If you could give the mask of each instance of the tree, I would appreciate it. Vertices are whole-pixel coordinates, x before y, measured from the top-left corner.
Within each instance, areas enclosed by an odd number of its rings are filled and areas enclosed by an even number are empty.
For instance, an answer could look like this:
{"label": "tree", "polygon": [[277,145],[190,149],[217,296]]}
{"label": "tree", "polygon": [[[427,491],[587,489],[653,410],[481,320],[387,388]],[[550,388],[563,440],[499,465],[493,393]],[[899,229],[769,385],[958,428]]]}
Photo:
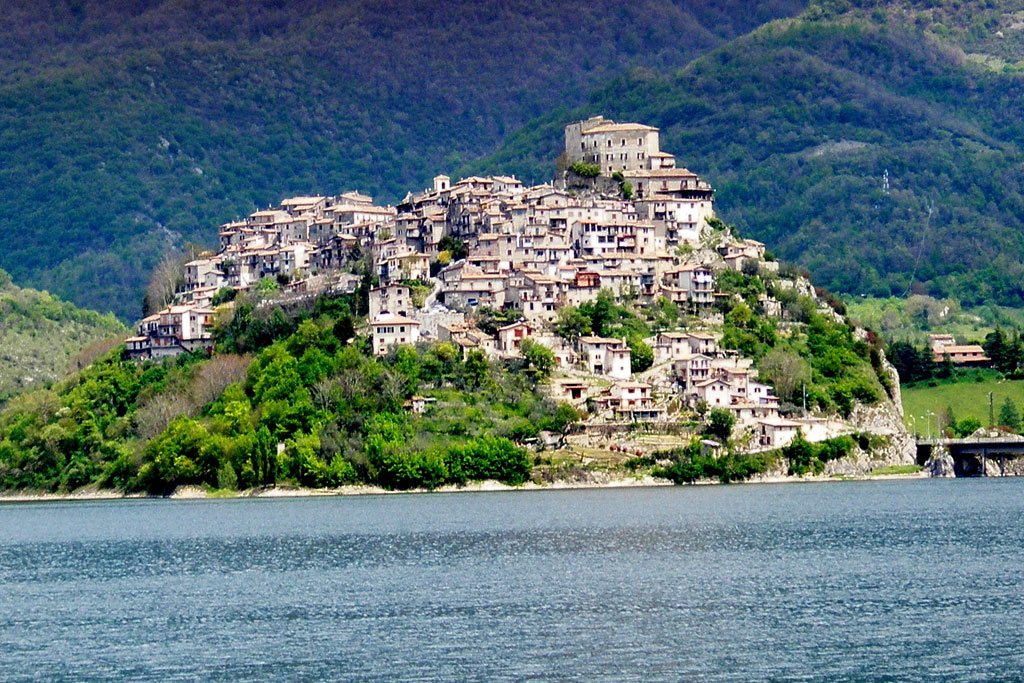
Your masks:
{"label": "tree", "polygon": [[735,423],[735,416],[731,411],[719,408],[713,408],[710,412],[706,431],[710,434],[719,437],[722,441],[728,440],[732,433]]}
{"label": "tree", "polygon": [[568,168],[574,173],[582,177],[593,178],[599,176],[601,172],[600,166],[577,161]]}
{"label": "tree", "polygon": [[965,418],[957,423],[954,430],[957,437],[964,438],[971,436],[975,432],[983,426],[980,420],[976,418]]}
{"label": "tree", "polygon": [[945,414],[940,418],[942,422],[940,429],[940,431],[950,430],[955,432],[957,421],[952,406],[947,406]]}
{"label": "tree", "polygon": [[269,277],[262,277],[256,284],[254,289],[258,292],[263,293],[279,292],[281,287],[276,279]]}
{"label": "tree", "polygon": [[987,335],[983,344],[983,348],[991,359],[994,367],[1001,372],[1006,373],[1012,372],[1016,366],[1016,359],[1013,352],[1013,345],[1010,339],[1002,329],[997,327],[995,331]]}
{"label": "tree", "polygon": [[653,349],[641,339],[635,336],[629,339],[628,345],[631,351],[631,372],[636,373],[643,372],[648,369],[653,365],[654,359]]}
{"label": "tree", "polygon": [[250,461],[257,485],[273,485],[276,481],[277,468],[276,451],[276,442],[265,424],[256,433],[252,445],[252,449],[250,453]]}
{"label": "tree", "polygon": [[571,306],[566,306],[558,310],[558,319],[555,326],[556,333],[560,336],[570,341],[574,342],[582,336],[590,335],[591,331],[591,322],[589,318],[581,313],[577,307]]}
{"label": "tree", "polygon": [[351,315],[346,314],[340,317],[335,324],[332,331],[335,337],[341,342],[346,342],[355,336],[355,327]]}
{"label": "tree", "polygon": [[215,307],[228,302],[233,301],[237,296],[238,290],[226,286],[219,289],[214,295],[211,301],[211,305]]}
{"label": "tree", "polygon": [[535,383],[543,382],[548,377],[555,366],[555,359],[552,351],[530,339],[525,339],[520,342],[519,348],[524,360],[524,373]]}
{"label": "tree", "polygon": [[461,240],[445,235],[438,243],[438,251],[449,251],[450,259],[455,261],[466,258],[468,251],[466,244]]}
{"label": "tree", "polygon": [[1012,398],[1007,397],[1000,407],[998,419],[999,424],[1009,428],[1016,432],[1020,431],[1021,427],[1021,417],[1018,408]]}
{"label": "tree", "polygon": [[581,313],[589,318],[592,332],[598,336],[603,336],[606,332],[609,325],[614,319],[618,312],[613,293],[609,290],[602,289],[595,300],[584,303],[579,309]]}
{"label": "tree", "polygon": [[486,381],[489,370],[489,365],[484,352],[478,349],[472,349],[467,354],[465,362],[463,366],[463,377],[466,387],[472,389],[477,389]]}
{"label": "tree", "polygon": [[782,449],[783,454],[789,463],[788,474],[793,475],[802,476],[807,473],[810,469],[820,467],[820,462],[817,458],[814,446],[805,440],[801,432],[799,430],[793,441]]}
{"label": "tree", "polygon": [[562,449],[565,445],[565,439],[572,431],[576,424],[580,421],[581,417],[575,407],[568,403],[564,402],[559,404],[549,422],[549,428],[559,434],[559,442],[558,447]]}
{"label": "tree", "polygon": [[807,361],[794,353],[778,349],[774,349],[765,355],[760,364],[761,376],[773,385],[778,396],[784,400],[793,401],[799,394],[805,385],[810,383],[811,376],[810,367]]}
{"label": "tree", "polygon": [[143,306],[143,314],[148,315],[156,312],[166,307],[172,300],[176,292],[184,283],[184,266],[187,260],[185,254],[177,253],[166,253],[152,272],[145,294]]}

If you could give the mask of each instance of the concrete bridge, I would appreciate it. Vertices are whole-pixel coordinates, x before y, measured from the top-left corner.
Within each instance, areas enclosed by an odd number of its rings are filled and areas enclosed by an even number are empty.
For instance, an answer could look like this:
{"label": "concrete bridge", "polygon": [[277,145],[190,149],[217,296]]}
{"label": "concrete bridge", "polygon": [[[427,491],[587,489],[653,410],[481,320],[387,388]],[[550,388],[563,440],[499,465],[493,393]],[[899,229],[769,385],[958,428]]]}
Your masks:
{"label": "concrete bridge", "polygon": [[1011,476],[1024,474],[1024,438],[1013,436],[1005,437],[983,437],[923,439],[917,439],[917,462],[922,465],[931,457],[934,450],[939,447],[948,451],[953,460],[955,474],[959,477],[982,476]]}

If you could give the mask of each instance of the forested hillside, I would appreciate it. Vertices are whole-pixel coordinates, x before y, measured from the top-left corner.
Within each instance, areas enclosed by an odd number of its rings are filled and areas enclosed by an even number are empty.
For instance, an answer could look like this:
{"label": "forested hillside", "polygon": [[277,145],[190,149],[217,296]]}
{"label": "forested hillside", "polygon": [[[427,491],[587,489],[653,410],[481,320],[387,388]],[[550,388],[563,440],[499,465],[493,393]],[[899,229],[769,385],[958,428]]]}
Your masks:
{"label": "forested hillside", "polygon": [[[538,369],[528,358],[490,362],[479,349],[463,355],[452,342],[404,346],[382,358],[371,356],[369,337],[354,337],[353,312],[367,308],[364,294],[299,300],[287,306],[242,296],[218,333],[218,353],[211,357],[201,352],[141,363],[123,358],[123,345],[51,388],[20,394],[0,412],[0,489],[74,490],[87,484],[165,494],[186,483],[234,490],[278,483],[322,488],[367,481],[393,490],[488,479],[519,485],[529,477],[534,463],[525,449],[512,442],[536,437],[540,429],[564,430],[579,418],[574,408],[557,406],[537,387],[555,363],[547,351],[547,365]],[[428,391],[437,408],[421,416],[405,408],[414,394]]]}
{"label": "forested hillside", "polygon": [[749,3],[654,0],[628,4],[606,0],[410,3],[399,0],[301,0],[296,2],[192,0],[102,2],[11,0],[0,4],[0,235],[0,263],[20,285],[45,288],[75,303],[133,320],[139,313],[144,280],[163,252],[191,240],[209,242],[213,226],[295,193],[333,193],[356,188],[390,201],[428,184],[430,177],[494,150],[507,133],[552,108],[579,106],[589,90],[633,65],[667,71],[771,19],[799,12],[804,0],[775,0],[750,9]]}
{"label": "forested hillside", "polygon": [[1024,15],[1019,4],[1006,2],[916,3],[917,2],[817,2],[797,19],[771,23],[668,75],[638,69],[595,91],[584,107],[551,113],[518,131],[497,154],[466,169],[466,173],[499,170],[534,177],[549,168],[562,147],[562,125],[591,114],[652,124],[662,128],[662,147],[709,180],[717,190],[717,210],[746,234],[766,242],[781,257],[808,266],[816,282],[837,291],[880,296],[920,293],[957,297],[968,305],[991,302],[1024,305],[1024,154],[1024,120],[1020,117],[1024,91]]}
{"label": "forested hillside", "polygon": [[[45,292],[15,287],[6,272],[0,269],[0,404],[18,392],[38,387],[62,378],[75,366],[80,354],[83,365],[93,354],[85,350],[91,346],[98,353],[120,343],[128,330],[111,315],[102,315],[92,311],[82,310]],[[104,347],[105,340],[113,341]]]}

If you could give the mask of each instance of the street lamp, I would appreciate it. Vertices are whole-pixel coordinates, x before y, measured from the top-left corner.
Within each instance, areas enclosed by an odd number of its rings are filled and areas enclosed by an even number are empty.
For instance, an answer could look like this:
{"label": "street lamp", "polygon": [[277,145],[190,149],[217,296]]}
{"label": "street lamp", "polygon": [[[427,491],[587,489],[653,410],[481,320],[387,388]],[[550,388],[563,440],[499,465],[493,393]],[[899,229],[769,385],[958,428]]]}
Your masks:
{"label": "street lamp", "polygon": [[911,415],[908,415],[909,419],[912,421],[915,439],[919,438],[918,437],[918,433],[916,424],[916,420],[915,416]]}
{"label": "street lamp", "polygon": [[933,438],[932,437],[931,424],[931,419],[934,415],[936,418],[936,433],[938,430],[938,424],[937,415],[933,412],[929,410],[928,417],[928,427],[929,439]]}

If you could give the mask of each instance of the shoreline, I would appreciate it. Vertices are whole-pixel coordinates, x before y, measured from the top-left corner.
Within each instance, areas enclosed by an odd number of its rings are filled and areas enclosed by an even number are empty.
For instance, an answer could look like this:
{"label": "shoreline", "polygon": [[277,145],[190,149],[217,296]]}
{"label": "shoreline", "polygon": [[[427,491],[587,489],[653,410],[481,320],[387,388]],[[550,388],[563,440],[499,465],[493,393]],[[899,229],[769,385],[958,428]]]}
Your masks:
{"label": "shoreline", "polygon": [[[598,481],[557,480],[546,484],[530,482],[515,487],[492,480],[471,483],[463,486],[448,485],[434,489],[387,490],[377,486],[360,484],[328,489],[283,486],[252,489],[234,492],[209,491],[199,486],[180,486],[169,497],[136,493],[126,494],[114,490],[92,489],[68,493],[28,492],[0,492],[0,503],[61,502],[89,502],[115,500],[206,500],[260,498],[300,498],[378,495],[402,495],[432,493],[441,494],[495,492],[672,487],[677,485],[667,480],[654,478],[648,475],[643,477],[619,477]],[[738,482],[729,485],[755,484],[822,483],[856,482],[901,479],[925,479],[933,478],[923,471],[918,473],[853,476],[773,476]],[[717,480],[702,480],[685,486],[722,486]]]}

